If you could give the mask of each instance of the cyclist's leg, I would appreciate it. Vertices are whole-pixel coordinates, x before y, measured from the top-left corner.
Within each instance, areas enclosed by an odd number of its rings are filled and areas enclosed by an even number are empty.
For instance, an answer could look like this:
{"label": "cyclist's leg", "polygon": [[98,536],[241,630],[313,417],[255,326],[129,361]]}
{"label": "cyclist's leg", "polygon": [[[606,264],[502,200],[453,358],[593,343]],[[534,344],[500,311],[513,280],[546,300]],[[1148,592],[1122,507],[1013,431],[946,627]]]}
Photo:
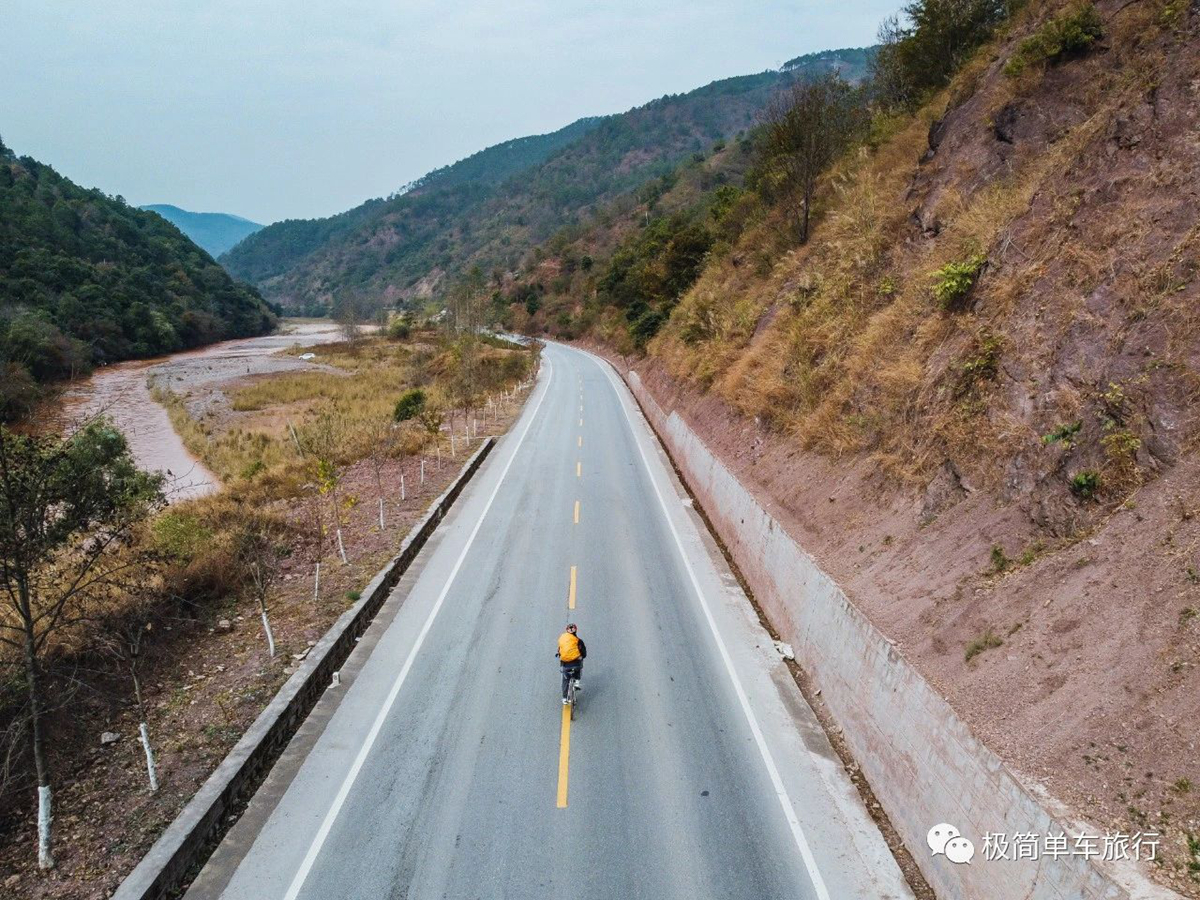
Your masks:
{"label": "cyclist's leg", "polygon": [[562,697],[565,701],[567,697],[570,675],[570,668],[569,664],[561,664],[562,685],[561,687]]}

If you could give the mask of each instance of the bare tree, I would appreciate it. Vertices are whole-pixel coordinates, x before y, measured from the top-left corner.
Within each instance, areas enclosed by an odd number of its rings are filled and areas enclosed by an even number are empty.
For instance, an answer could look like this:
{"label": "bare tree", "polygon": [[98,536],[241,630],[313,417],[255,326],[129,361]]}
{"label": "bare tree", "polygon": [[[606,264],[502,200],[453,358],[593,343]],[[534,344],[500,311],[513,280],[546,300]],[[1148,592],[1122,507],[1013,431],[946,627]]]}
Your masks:
{"label": "bare tree", "polygon": [[383,480],[383,470],[388,460],[395,456],[399,441],[400,427],[390,416],[384,416],[367,424],[367,439],[369,443],[369,458],[371,462],[378,496],[378,516],[380,531],[385,530],[385,506]]}
{"label": "bare tree", "polygon": [[0,639],[20,652],[27,692],[30,746],[38,783],[38,859],[40,869],[52,868],[52,781],[46,746],[43,670],[46,651],[55,636],[84,622],[99,599],[128,587],[142,560],[129,546],[135,525],[162,502],[162,477],[138,471],[120,432],[104,421],[93,421],[65,437],[17,435],[0,426]]}
{"label": "bare tree", "polygon": [[156,761],[149,733],[148,715],[142,691],[141,668],[145,636],[152,631],[152,623],[149,618],[147,608],[140,611],[132,611],[107,628],[101,643],[101,649],[120,662],[130,679],[138,722],[139,737],[144,753],[150,790],[157,791],[159,786]]}
{"label": "bare tree", "polygon": [[450,294],[449,322],[457,365],[457,372],[452,384],[453,397],[463,412],[465,428],[469,430],[469,416],[478,401],[479,392],[480,348],[480,334],[483,324],[486,295],[486,282],[480,267],[474,266]]}
{"label": "bare tree", "polygon": [[340,484],[342,474],[340,461],[345,433],[345,423],[341,417],[324,410],[305,431],[305,438],[300,442],[313,465],[320,495],[329,499],[333,514],[337,547],[343,563],[348,563],[342,535]]}
{"label": "bare tree", "polygon": [[866,111],[860,93],[840,79],[835,73],[815,80],[798,81],[787,91],[776,97],[767,109],[762,148],[766,169],[790,210],[798,238],[803,243],[808,240],[813,202],[818,179],[866,125]]}
{"label": "bare tree", "polygon": [[282,557],[285,551],[280,530],[273,522],[262,522],[241,537],[241,562],[246,590],[258,607],[268,648],[269,656],[273,659],[277,653],[269,615],[269,602],[280,575]]}

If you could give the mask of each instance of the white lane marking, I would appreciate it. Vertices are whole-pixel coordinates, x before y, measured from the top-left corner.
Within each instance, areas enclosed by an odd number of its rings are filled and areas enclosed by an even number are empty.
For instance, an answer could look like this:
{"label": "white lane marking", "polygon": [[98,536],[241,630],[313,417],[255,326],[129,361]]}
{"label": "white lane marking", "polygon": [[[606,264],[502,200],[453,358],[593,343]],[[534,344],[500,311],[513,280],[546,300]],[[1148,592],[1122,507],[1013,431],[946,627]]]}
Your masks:
{"label": "white lane marking", "polygon": [[731,657],[718,629],[683,543],[638,436],[631,416],[612,373],[607,365],[593,357],[593,361],[602,369],[617,396],[617,400],[628,422],[634,441],[681,557],[747,721],[810,878],[819,900],[830,900],[830,896],[777,767],[741,682],[734,668]]}
{"label": "white lane marking", "polygon": [[543,392],[527,421],[519,439],[471,533],[441,591],[370,730],[285,895],[283,900],[296,900],[346,799],[372,748],[424,641],[491,507],[493,502],[527,435],[548,392],[552,377],[552,366],[546,364],[547,378]]}

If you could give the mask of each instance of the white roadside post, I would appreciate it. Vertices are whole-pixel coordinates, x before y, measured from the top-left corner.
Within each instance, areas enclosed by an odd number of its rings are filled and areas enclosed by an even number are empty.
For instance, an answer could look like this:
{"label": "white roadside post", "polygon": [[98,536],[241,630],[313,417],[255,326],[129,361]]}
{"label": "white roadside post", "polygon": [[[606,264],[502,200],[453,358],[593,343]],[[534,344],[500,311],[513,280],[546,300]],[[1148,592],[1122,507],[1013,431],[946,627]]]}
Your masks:
{"label": "white roadside post", "polygon": [[51,786],[41,784],[38,788],[38,839],[39,869],[46,870],[53,868],[55,864],[51,849],[52,796]]}
{"label": "white roadside post", "polygon": [[148,732],[148,728],[147,723],[143,722],[139,724],[140,736],[146,759],[146,763],[149,783],[151,791],[156,792],[159,786],[157,777],[155,760]]}

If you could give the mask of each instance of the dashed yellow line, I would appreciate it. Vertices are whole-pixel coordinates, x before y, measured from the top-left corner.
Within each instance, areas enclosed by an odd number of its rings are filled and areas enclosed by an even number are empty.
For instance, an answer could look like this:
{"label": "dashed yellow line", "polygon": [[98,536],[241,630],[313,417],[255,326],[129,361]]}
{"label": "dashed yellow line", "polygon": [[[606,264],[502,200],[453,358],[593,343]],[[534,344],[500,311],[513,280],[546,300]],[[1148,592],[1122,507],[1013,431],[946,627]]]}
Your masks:
{"label": "dashed yellow line", "polygon": [[557,808],[567,808],[568,789],[571,711],[569,705],[562,705],[562,717],[557,796]]}
{"label": "dashed yellow line", "polygon": [[581,417],[579,420],[579,426],[582,427],[583,425],[583,420]]}
{"label": "dashed yellow line", "polygon": [[574,523],[578,525],[580,518],[580,501],[576,499],[574,507]]}
{"label": "dashed yellow line", "polygon": [[577,445],[578,447],[582,447],[582,438],[581,434],[578,438]]}
{"label": "dashed yellow line", "polygon": [[581,461],[577,461],[577,469],[576,471],[577,477],[581,477]]}
{"label": "dashed yellow line", "polygon": [[576,609],[577,579],[577,566],[572,566],[570,570],[570,578],[568,604],[570,609]]}

